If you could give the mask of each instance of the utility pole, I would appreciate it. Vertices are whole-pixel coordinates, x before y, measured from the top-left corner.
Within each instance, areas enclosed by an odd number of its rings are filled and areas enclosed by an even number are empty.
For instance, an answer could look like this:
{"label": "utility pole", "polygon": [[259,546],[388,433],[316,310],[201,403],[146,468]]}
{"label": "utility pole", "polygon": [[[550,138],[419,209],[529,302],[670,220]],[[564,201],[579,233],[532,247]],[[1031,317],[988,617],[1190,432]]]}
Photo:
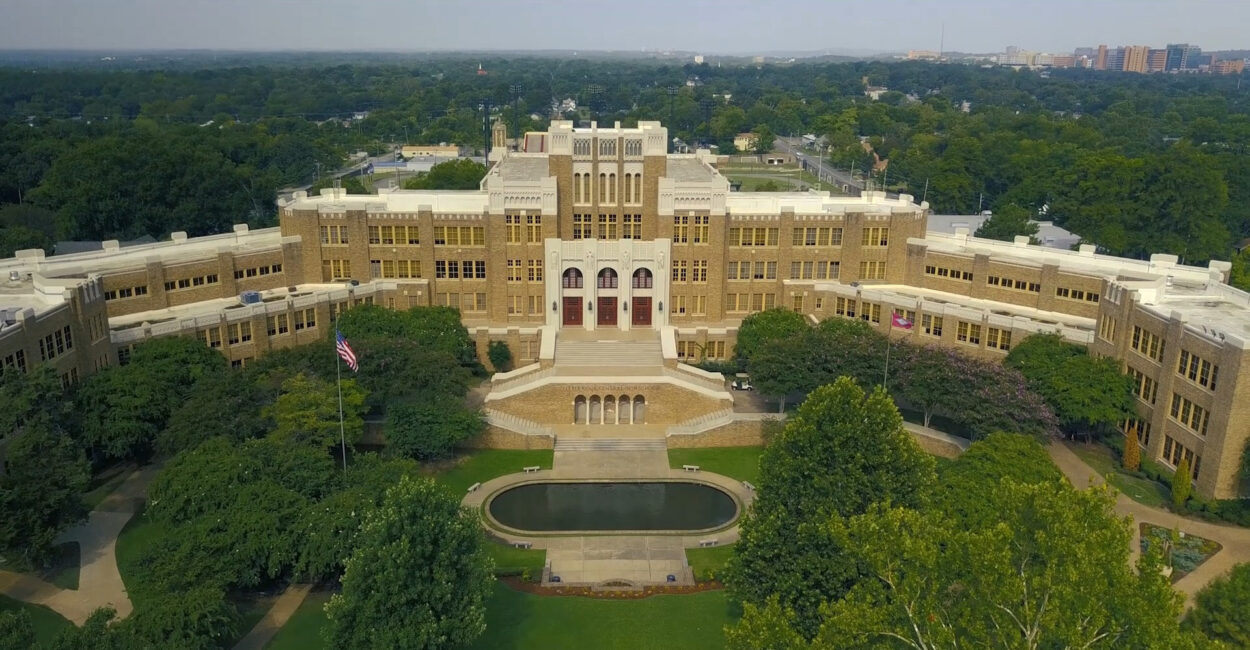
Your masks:
{"label": "utility pole", "polygon": [[518,83],[510,84],[510,90],[513,96],[513,117],[512,121],[513,131],[512,137],[520,144],[519,119],[519,98],[523,87]]}
{"label": "utility pole", "polygon": [[922,203],[926,201],[927,199],[927,192],[929,184],[929,178],[926,178],[926,180],[922,197]]}
{"label": "utility pole", "polygon": [[982,212],[983,198],[983,192],[979,194],[978,205],[977,213],[979,214]]}

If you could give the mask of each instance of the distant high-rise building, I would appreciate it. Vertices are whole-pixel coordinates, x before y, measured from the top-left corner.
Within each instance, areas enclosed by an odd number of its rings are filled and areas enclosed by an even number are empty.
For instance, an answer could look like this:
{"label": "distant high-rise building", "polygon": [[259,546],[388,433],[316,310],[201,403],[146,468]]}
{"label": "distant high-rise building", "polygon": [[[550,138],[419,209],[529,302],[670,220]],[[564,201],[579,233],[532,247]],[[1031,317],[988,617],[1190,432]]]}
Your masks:
{"label": "distant high-rise building", "polygon": [[1100,44],[1097,49],[1094,59],[1094,69],[1099,70],[1104,70],[1108,69],[1108,63],[1109,53],[1106,45]]}
{"label": "distant high-rise building", "polygon": [[1116,47],[1115,49],[1109,50],[1106,59],[1105,70],[1120,71],[1124,71],[1125,53],[1125,47]]}
{"label": "distant high-rise building", "polygon": [[1128,46],[1119,50],[1123,52],[1122,64],[1120,69],[1126,72],[1146,73],[1148,69],[1148,60],[1150,48],[1147,46]]}
{"label": "distant high-rise building", "polygon": [[1165,71],[1167,50],[1165,49],[1150,49],[1147,61],[1147,70],[1152,73]]}
{"label": "distant high-rise building", "polygon": [[1097,52],[1097,48],[1089,47],[1083,47],[1074,49],[1073,56],[1075,59],[1079,59],[1083,57],[1092,60],[1096,59]]}
{"label": "distant high-rise building", "polygon": [[1196,59],[1201,56],[1201,48],[1197,46],[1192,46],[1188,44],[1168,44],[1166,47],[1166,53],[1165,70],[1172,72],[1186,70],[1195,70],[1199,67]]}
{"label": "distant high-rise building", "polygon": [[1224,60],[1214,61],[1211,65],[1211,72],[1218,74],[1241,74],[1245,68],[1245,59],[1234,59],[1232,60]]}

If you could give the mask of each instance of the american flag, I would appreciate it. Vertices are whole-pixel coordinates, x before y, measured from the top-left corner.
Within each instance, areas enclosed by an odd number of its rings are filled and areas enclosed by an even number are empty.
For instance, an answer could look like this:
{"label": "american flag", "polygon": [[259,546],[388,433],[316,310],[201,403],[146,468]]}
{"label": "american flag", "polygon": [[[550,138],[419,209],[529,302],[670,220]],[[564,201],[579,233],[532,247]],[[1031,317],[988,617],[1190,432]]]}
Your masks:
{"label": "american flag", "polygon": [[353,371],[358,371],[358,363],[356,355],[342,334],[336,331],[336,349],[339,356]]}

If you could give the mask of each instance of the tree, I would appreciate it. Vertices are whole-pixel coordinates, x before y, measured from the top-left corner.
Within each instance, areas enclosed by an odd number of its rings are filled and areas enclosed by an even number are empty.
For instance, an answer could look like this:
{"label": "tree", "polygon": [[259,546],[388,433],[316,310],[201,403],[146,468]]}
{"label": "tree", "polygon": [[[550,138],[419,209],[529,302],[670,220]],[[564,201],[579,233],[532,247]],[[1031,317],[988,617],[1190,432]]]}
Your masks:
{"label": "tree", "polygon": [[205,378],[194,386],[183,402],[170,414],[166,428],[159,433],[156,439],[156,451],[162,456],[171,456],[184,449],[191,448],[208,439],[222,435],[238,442],[264,436],[271,426],[261,414],[262,408],[267,405],[269,396],[252,381],[252,375],[238,372],[222,372]]}
{"label": "tree", "polygon": [[0,228],[0,258],[6,258],[13,257],[18,250],[33,249],[41,249],[49,253],[53,243],[49,237],[41,232],[24,226],[6,226]]}
{"label": "tree", "polygon": [[34,631],[29,612],[24,608],[18,608],[11,611],[0,611],[0,647],[17,649],[36,648]]}
{"label": "tree", "polygon": [[478,188],[487,171],[486,166],[469,158],[460,158],[434,165],[428,172],[421,172],[414,178],[404,181],[403,188],[409,190],[473,190]]}
{"label": "tree", "polygon": [[786,339],[811,329],[803,314],[786,309],[775,308],[750,314],[741,323],[734,349],[734,357],[742,362],[747,362],[764,343],[775,340]]}
{"label": "tree", "polygon": [[985,527],[971,527],[933,512],[920,512],[879,504],[866,514],[830,522],[832,536],[864,566],[869,577],[823,611],[825,618],[814,648],[1061,647],[1176,647],[1181,635],[1176,621],[1182,601],[1161,573],[1158,555],[1148,553],[1134,566],[1129,565],[1129,522],[1114,515],[1114,495],[1106,488],[1078,491],[1060,481],[1027,485],[1006,481],[999,488],[1003,505],[998,522]]}
{"label": "tree", "polygon": [[760,154],[765,154],[771,152],[773,148],[775,140],[775,135],[767,125],[762,124],[755,127],[751,132],[754,136],[753,141],[755,153]]}
{"label": "tree", "polygon": [[1129,471],[1136,471],[1140,468],[1141,458],[1141,447],[1136,426],[1131,426],[1126,435],[1122,463],[1123,467]]}
{"label": "tree", "polygon": [[1083,347],[1063,341],[1058,334],[1037,334],[1029,337],[1012,349],[1004,360],[1006,366],[1019,370],[1027,379],[1031,388],[1042,396],[1050,404],[1063,427],[1071,433],[1088,432],[1092,429],[1102,429],[1136,415],[1133,380],[1120,371],[1119,362],[1112,358],[1096,359],[1088,355]]}
{"label": "tree", "polygon": [[89,466],[80,447],[67,435],[53,428],[45,420],[31,421],[7,446],[4,463],[5,471],[0,477],[0,511],[6,514],[0,521],[0,549],[18,553],[26,564],[33,565],[50,556],[57,535],[70,524],[80,520],[86,512],[80,496],[86,489],[90,475]]}
{"label": "tree", "polygon": [[1000,206],[974,233],[976,237],[1007,241],[1013,241],[1016,236],[1028,236],[1033,244],[1040,243],[1036,238],[1039,228],[1036,222],[1031,221],[1029,211],[1013,203]]}
{"label": "tree", "polygon": [[319,196],[322,189],[333,187],[335,186],[335,180],[339,180],[339,186],[350,195],[366,195],[371,193],[358,176],[344,176],[337,178],[325,178],[313,184],[306,190],[309,196]]}
{"label": "tree", "polygon": [[462,403],[430,399],[426,398],[401,403],[388,408],[385,429],[388,452],[394,455],[426,461],[449,457],[457,444],[482,432],[485,426],[481,413],[464,408]]}
{"label": "tree", "polygon": [[1179,511],[1182,509],[1189,498],[1192,490],[1192,479],[1190,467],[1188,459],[1182,458],[1175,471],[1171,485],[1171,495],[1174,508]]}
{"label": "tree", "polygon": [[354,379],[344,379],[340,382],[342,415],[340,420],[339,386],[299,373],[283,382],[281,394],[275,402],[263,410],[264,415],[275,423],[273,435],[276,439],[310,445],[321,448],[340,444],[341,433],[347,444],[353,444],[363,433],[363,416],[366,393],[358,387]]}
{"label": "tree", "polygon": [[844,377],[813,391],[762,455],[757,498],[741,525],[741,538],[727,567],[726,580],[735,597],[762,606],[770,596],[777,596],[782,607],[794,610],[802,635],[810,637],[815,633],[816,614],[822,602],[840,596],[858,580],[858,568],[846,559],[826,533],[824,524],[832,517],[843,517],[863,512],[870,504],[880,501],[915,506],[924,504],[935,479],[933,459],[922,452],[902,426],[902,419],[890,398],[879,388],[867,395],[853,380]]}
{"label": "tree", "polygon": [[975,442],[964,453],[941,469],[935,495],[935,507],[971,527],[985,527],[999,520],[1003,506],[996,496],[1001,485],[1007,480],[1026,485],[1064,481],[1064,476],[1050,458],[1044,447],[1033,437],[1016,434],[997,432]]}
{"label": "tree", "polygon": [[334,595],[325,607],[329,621],[325,638],[334,647],[430,650],[461,647],[475,640],[485,630],[485,602],[492,585],[492,562],[483,545],[484,540],[477,515],[460,508],[458,499],[429,480],[405,476],[388,490],[381,506],[368,514],[355,551],[347,561],[342,581],[342,593]]}
{"label": "tree", "polygon": [[1231,647],[1250,647],[1250,625],[1245,616],[1246,603],[1250,603],[1250,564],[1238,564],[1226,575],[1213,580],[1196,595],[1196,604],[1182,623],[1185,628],[1197,630],[1213,639],[1227,643]]}
{"label": "tree", "polygon": [[512,369],[513,357],[510,349],[506,342],[495,340],[490,343],[488,349],[488,357],[492,366],[496,372],[506,372]]}

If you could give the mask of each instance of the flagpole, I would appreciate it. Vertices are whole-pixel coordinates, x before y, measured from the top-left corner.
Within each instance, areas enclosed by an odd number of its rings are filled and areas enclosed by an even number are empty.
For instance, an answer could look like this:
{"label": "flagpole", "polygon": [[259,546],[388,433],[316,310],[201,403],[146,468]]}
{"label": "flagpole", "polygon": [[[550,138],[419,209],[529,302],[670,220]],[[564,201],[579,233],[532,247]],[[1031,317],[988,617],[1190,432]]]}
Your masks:
{"label": "flagpole", "polygon": [[345,474],[347,470],[345,440],[345,428],[342,397],[341,380],[341,368],[342,360],[337,348],[337,342],[339,335],[336,330],[336,382],[338,397],[338,407],[340,419],[341,450],[343,470]]}

